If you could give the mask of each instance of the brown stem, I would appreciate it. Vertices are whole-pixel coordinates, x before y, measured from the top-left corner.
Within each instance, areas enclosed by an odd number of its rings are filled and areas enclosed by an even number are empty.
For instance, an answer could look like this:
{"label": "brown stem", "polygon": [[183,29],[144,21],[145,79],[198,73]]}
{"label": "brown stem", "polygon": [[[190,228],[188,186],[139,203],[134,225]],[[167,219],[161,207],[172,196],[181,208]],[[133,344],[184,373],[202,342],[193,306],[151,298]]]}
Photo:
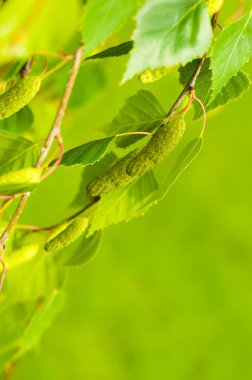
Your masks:
{"label": "brown stem", "polygon": [[[55,138],[61,139],[61,135],[60,131],[62,122],[68,103],[80,66],[82,57],[83,50],[83,46],[80,46],[75,55],[74,61],[65,90],[64,94],[60,103],[56,117],[42,150],[36,165],[37,168],[41,168],[41,167],[51,148]],[[30,196],[30,192],[26,192],[21,198],[20,202],[15,211],[8,225],[2,235],[0,239],[0,255],[1,261],[3,264],[4,248],[5,250],[4,244],[17,222]],[[2,275],[1,286],[3,285],[3,277]]]}

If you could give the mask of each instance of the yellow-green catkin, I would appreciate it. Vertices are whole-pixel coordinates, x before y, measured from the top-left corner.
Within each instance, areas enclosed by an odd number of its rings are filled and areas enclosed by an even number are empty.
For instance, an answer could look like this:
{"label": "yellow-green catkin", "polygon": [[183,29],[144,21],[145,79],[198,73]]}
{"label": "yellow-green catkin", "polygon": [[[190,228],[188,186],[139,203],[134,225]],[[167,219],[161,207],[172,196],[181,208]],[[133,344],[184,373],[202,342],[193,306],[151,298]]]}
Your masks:
{"label": "yellow-green catkin", "polygon": [[161,79],[167,75],[172,71],[174,67],[169,67],[164,66],[153,69],[147,69],[140,73],[139,77],[138,77],[141,82],[145,84],[150,83],[157,81]]}
{"label": "yellow-green catkin", "polygon": [[56,252],[72,243],[77,239],[84,233],[88,226],[88,218],[84,217],[77,217],[72,221],[68,223],[64,229],[60,228],[58,234],[52,234],[52,235],[46,243],[44,247],[45,251],[50,252]]}
{"label": "yellow-green catkin", "polygon": [[175,115],[170,118],[167,124],[160,127],[152,138],[142,150],[135,158],[131,160],[126,170],[129,176],[135,178],[145,173],[150,170],[158,164],[167,156],[170,154],[180,141],[184,133],[185,129],[185,124],[183,116],[179,115]]}
{"label": "yellow-green catkin", "polygon": [[224,1],[225,0],[207,0],[206,3],[209,15],[210,15],[211,18],[215,13],[219,12],[223,5]]}
{"label": "yellow-green catkin", "polygon": [[87,186],[87,192],[88,196],[93,197],[101,196],[114,190],[118,188],[126,185],[134,180],[132,177],[127,174],[126,169],[130,161],[135,158],[140,151],[139,147],[131,152],[121,159],[111,167],[105,172],[90,182]]}
{"label": "yellow-green catkin", "polygon": [[28,104],[38,92],[40,87],[41,82],[41,78],[38,76],[26,76],[13,85],[10,89],[0,96],[0,120],[7,118],[17,112]]}
{"label": "yellow-green catkin", "polygon": [[0,195],[12,194],[16,192],[16,189],[18,192],[22,192],[39,183],[41,175],[41,169],[35,168],[25,168],[17,171],[13,171],[6,174],[1,175],[0,178]]}

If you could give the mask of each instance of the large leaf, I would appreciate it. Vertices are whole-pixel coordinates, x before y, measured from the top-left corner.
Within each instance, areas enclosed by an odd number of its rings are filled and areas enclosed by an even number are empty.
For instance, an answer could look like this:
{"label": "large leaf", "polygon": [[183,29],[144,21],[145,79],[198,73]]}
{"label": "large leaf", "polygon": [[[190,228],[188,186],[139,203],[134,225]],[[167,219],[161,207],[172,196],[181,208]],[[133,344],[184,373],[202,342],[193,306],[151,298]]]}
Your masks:
{"label": "large leaf", "polygon": [[[217,96],[211,102],[212,72],[210,68],[210,59],[206,59],[204,63],[203,67],[197,79],[195,89],[197,97],[202,101],[207,111],[228,103],[232,100],[234,100],[240,97],[244,91],[248,89],[251,83],[248,74],[241,71],[231,78],[225,86]],[[180,83],[184,86],[189,80],[197,65],[198,61],[196,60],[179,69],[180,77]],[[196,119],[202,115],[202,110],[198,103],[194,101],[195,114],[194,118]]]}
{"label": "large leaf", "polygon": [[98,203],[97,208],[91,221],[91,226],[88,235],[91,235],[98,230],[102,230],[112,224],[116,224],[124,220],[128,221],[138,215],[140,211],[146,202],[158,188],[158,185],[152,170],[141,177],[136,181],[123,188],[120,188],[108,194],[104,195]]}
{"label": "large leaf", "polygon": [[92,141],[74,148],[70,150],[65,153],[61,162],[61,165],[67,166],[80,165],[84,166],[91,165],[100,160],[105,154],[109,146],[114,138],[114,136],[106,138]]}
{"label": "large leaf", "polygon": [[[140,131],[141,132],[151,132],[161,125],[166,115],[166,113],[162,106],[152,93],[144,90],[140,90],[134,95],[128,98],[125,104],[116,117],[108,124],[104,127],[105,133],[114,134],[132,132]],[[116,140],[116,144],[120,147],[124,148],[135,142],[145,135],[131,135],[121,137]]]}
{"label": "large leaf", "polygon": [[200,151],[202,146],[202,138],[196,138],[188,143],[180,155],[172,168],[169,173],[167,178],[162,185],[160,185],[156,192],[150,197],[142,208],[139,212],[139,215],[141,215],[147,211],[151,206],[156,204],[163,199],[174,184],[183,172],[192,162],[196,157]]}
{"label": "large leaf", "polygon": [[54,319],[56,315],[62,307],[65,294],[55,289],[52,294],[46,298],[42,304],[35,312],[32,318],[26,328],[20,343],[19,348],[12,359],[13,363],[22,356],[29,351],[36,345],[43,334],[50,326]]}
{"label": "large leaf", "polygon": [[112,47],[111,47],[100,52],[96,54],[90,56],[85,59],[86,60],[100,59],[104,58],[117,57],[124,55],[127,55],[129,52],[133,47],[133,41],[128,41]]}
{"label": "large leaf", "polygon": [[28,130],[32,125],[34,120],[34,116],[31,110],[28,106],[26,106],[11,116],[7,118],[0,121],[0,129],[2,130],[6,130],[10,132],[17,133],[19,134]]}
{"label": "large leaf", "polygon": [[252,9],[250,13],[244,16],[240,19],[223,30],[218,37],[213,47],[211,55],[212,59],[213,83],[212,99],[214,99],[216,96],[232,77],[242,68],[252,55]]}
{"label": "large leaf", "polygon": [[148,68],[154,68],[162,66],[172,66],[178,64],[185,64],[195,58],[200,57],[209,49],[212,38],[212,30],[210,20],[204,0],[155,0],[157,1],[148,0],[139,12],[137,16],[137,27],[133,35],[134,45],[125,75],[123,79],[125,81],[129,79],[136,74]]}
{"label": "large leaf", "polygon": [[85,51],[84,53],[87,58],[90,52],[96,48],[108,38],[136,9],[137,4],[137,0],[89,0],[85,9],[82,31],[85,45]]}

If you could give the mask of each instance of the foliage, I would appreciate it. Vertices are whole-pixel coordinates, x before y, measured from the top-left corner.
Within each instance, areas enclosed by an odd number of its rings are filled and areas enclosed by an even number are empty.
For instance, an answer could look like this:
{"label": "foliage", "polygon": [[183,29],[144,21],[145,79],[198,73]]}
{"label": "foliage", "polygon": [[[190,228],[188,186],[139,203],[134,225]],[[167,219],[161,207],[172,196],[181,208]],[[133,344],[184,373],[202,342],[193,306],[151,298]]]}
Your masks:
{"label": "foliage", "polygon": [[[190,123],[187,111],[193,102],[196,119],[214,109],[240,97],[250,86],[249,74],[241,70],[252,56],[252,13],[245,14],[217,33],[218,13],[210,19],[205,0],[119,0],[89,0],[83,5],[78,0],[70,1],[38,2],[34,0],[23,0],[20,12],[16,12],[18,0],[1,2],[0,57],[1,92],[0,99],[1,116],[0,127],[0,179],[1,221],[0,254],[1,262],[6,263],[7,273],[0,297],[0,310],[4,327],[0,333],[0,371],[7,371],[27,352],[34,348],[62,306],[65,279],[70,267],[79,267],[92,259],[99,248],[102,231],[110,225],[130,220],[146,213],[151,206],[162,200],[180,176],[200,152],[205,128],[182,148],[177,143],[183,138],[184,123],[181,134],[178,125],[171,122],[173,114],[181,113],[178,119]],[[47,190],[41,183],[55,171],[64,175],[65,186],[72,181],[76,166],[83,168],[79,192],[69,200],[67,191],[56,182],[56,202],[65,197],[71,206],[64,205],[61,220],[55,220],[52,208],[45,227],[34,226],[25,213],[21,223],[19,218],[31,193],[36,201],[35,187]],[[126,82],[138,74],[142,82],[138,91],[130,93],[121,109],[117,100],[110,97],[109,92],[122,78],[110,78],[106,73],[107,64],[122,66],[123,59],[129,59],[122,81]],[[169,74],[177,69],[184,90],[179,97],[166,88],[173,105],[169,110],[162,106],[151,82],[158,81],[169,83]],[[112,191],[93,197],[86,192],[86,185],[108,172],[107,181],[113,183]],[[133,153],[137,156],[133,159],[147,169],[129,181],[122,177],[128,173],[126,168],[119,165]],[[133,39],[125,42],[118,40],[118,29],[125,24],[129,25]],[[103,97],[103,108],[112,107],[111,114],[116,115],[110,122],[102,118],[103,112],[95,103],[99,97]],[[27,83],[39,77],[36,88],[15,92],[22,83]],[[103,125],[95,129],[92,121],[100,118]],[[146,153],[151,145],[151,163],[149,167]],[[162,167],[155,168],[170,152],[172,157],[165,159]],[[120,181],[113,177],[116,167]],[[184,108],[187,94],[190,102]],[[37,204],[39,210],[48,206]],[[4,280],[4,265],[0,273]],[[68,95],[73,94],[68,104]],[[54,151],[54,140],[58,145]],[[73,214],[71,207],[77,208]],[[53,241],[54,246],[47,247]],[[48,202],[51,194],[47,193]]]}

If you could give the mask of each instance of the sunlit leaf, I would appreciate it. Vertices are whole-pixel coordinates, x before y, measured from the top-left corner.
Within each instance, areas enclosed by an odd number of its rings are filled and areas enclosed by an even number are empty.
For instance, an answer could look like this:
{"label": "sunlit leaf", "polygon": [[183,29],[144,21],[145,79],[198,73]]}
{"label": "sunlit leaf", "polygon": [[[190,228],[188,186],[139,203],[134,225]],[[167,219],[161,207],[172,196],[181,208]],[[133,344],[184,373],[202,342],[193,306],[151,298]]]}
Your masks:
{"label": "sunlit leaf", "polygon": [[70,150],[65,153],[62,160],[61,165],[67,166],[80,165],[84,166],[91,165],[100,160],[105,154],[109,146],[114,138],[114,136],[106,138],[92,141],[74,148]]}
{"label": "sunlit leaf", "polygon": [[211,53],[212,63],[211,65],[213,73],[213,78],[212,95],[211,99],[215,99],[217,95],[232,77],[237,74],[240,70],[250,58],[252,54],[252,9],[249,14],[247,14],[235,22],[231,24],[220,33],[214,45]]}
{"label": "sunlit leaf", "polygon": [[212,30],[209,16],[204,1],[194,0],[165,0],[167,1],[159,0],[154,1],[148,0],[140,10],[137,16],[137,26],[133,36],[134,45],[125,75],[123,79],[125,81],[131,78],[137,73],[149,68],[154,68],[162,66],[172,66],[178,64],[185,64],[195,58],[201,57],[209,48],[212,40]]}
{"label": "sunlit leaf", "polygon": [[90,52],[96,48],[102,43],[115,31],[120,27],[131,14],[136,10],[137,2],[136,0],[89,0],[84,10],[84,14],[83,25],[82,29],[85,46],[85,51],[84,53],[87,58]]}

